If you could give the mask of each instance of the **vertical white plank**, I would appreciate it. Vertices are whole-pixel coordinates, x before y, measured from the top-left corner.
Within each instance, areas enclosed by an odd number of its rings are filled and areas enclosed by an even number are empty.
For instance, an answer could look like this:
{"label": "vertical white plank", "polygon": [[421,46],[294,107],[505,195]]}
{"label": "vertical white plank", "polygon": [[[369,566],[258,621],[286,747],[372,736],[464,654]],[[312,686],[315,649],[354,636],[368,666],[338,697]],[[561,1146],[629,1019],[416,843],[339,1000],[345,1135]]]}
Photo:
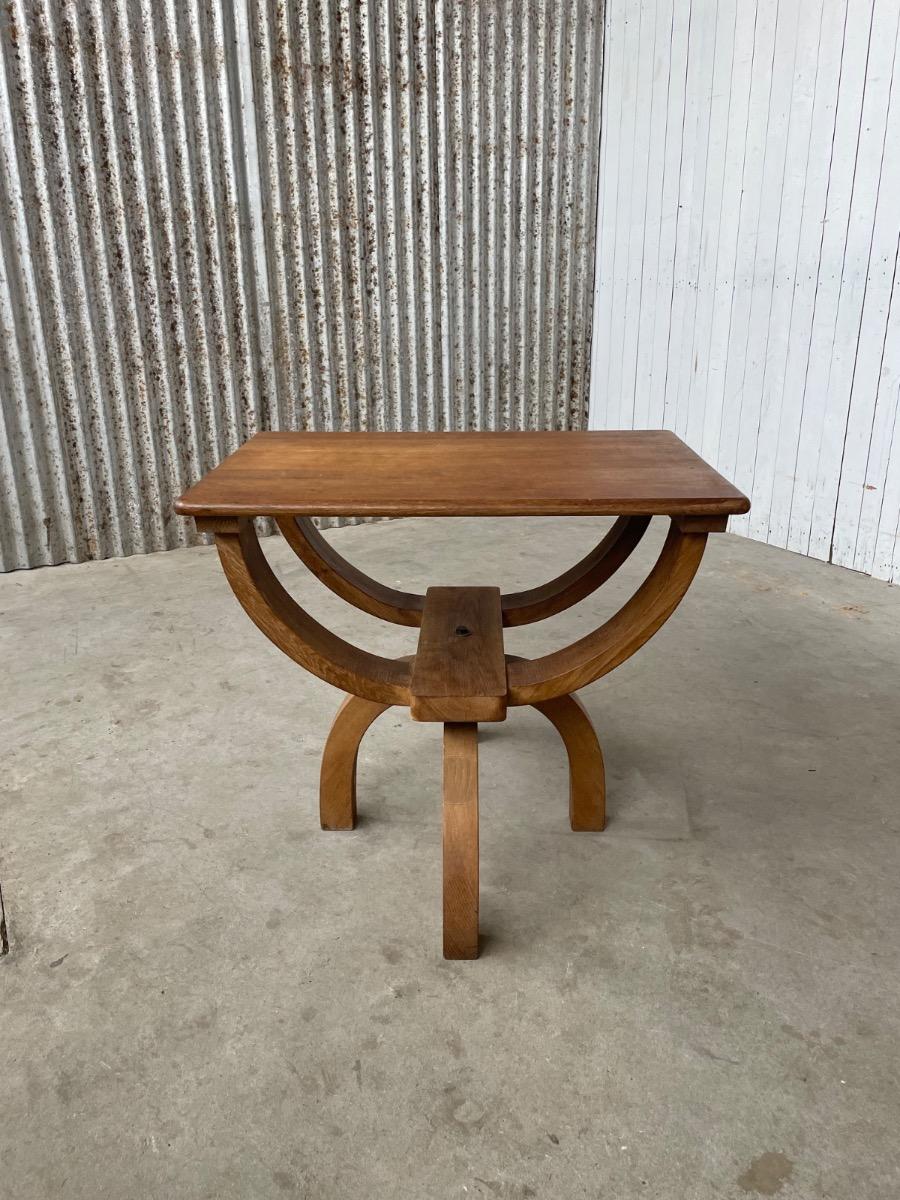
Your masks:
{"label": "vertical white plank", "polygon": [[[841,426],[836,436],[843,437],[843,424],[834,404],[827,405],[833,348],[838,331],[839,306],[844,274],[848,224],[857,163],[857,151],[872,26],[871,11],[867,19],[859,20],[852,12],[846,24],[840,89],[836,119],[808,368],[806,375],[787,548],[809,554],[820,452],[826,420]],[[829,430],[828,441],[831,445],[835,433]]]}
{"label": "vertical white plank", "polygon": [[646,201],[643,232],[641,285],[634,373],[634,397],[631,426],[635,428],[649,428],[650,383],[653,343],[653,324],[659,302],[658,285],[658,249],[661,232],[665,157],[671,108],[668,102],[671,83],[674,0],[658,0],[655,9],[654,45],[647,155]]}
{"label": "vertical white plank", "polygon": [[619,392],[618,426],[632,428],[634,420],[637,352],[642,302],[644,254],[650,160],[650,132],[652,116],[653,86],[652,74],[656,59],[656,39],[657,27],[655,4],[648,0],[642,0],[641,5],[633,135],[634,141],[634,155],[631,193],[632,211],[627,240],[628,247],[624,307],[625,328],[620,349],[622,363]]}
{"label": "vertical white plank", "polygon": [[883,503],[872,566],[872,573],[878,578],[887,579],[893,582],[900,582],[900,386],[895,375],[890,389],[894,410],[894,419],[891,433]]}
{"label": "vertical white plank", "polygon": [[714,282],[709,300],[712,311],[705,357],[707,370],[702,380],[703,404],[701,453],[712,462],[718,463],[725,395],[725,382],[740,221],[742,185],[747,138],[751,85],[756,59],[757,4],[743,1],[737,7],[735,30],[729,121],[722,168],[721,196]]}
{"label": "vertical white plank", "polygon": [[725,150],[732,93],[731,87],[736,15],[735,6],[725,2],[714,6],[704,57],[709,59],[708,71],[699,72],[702,87],[701,114],[694,157],[694,172],[687,252],[689,271],[685,284],[681,327],[673,331],[672,342],[676,347],[668,385],[672,416],[668,423],[680,437],[698,449],[702,424],[702,396],[696,389],[697,380],[706,374],[705,347],[708,337],[708,298],[711,294],[716,264]]}
{"label": "vertical white plank", "polygon": [[621,110],[617,170],[616,214],[617,226],[613,249],[612,278],[610,282],[613,319],[607,365],[606,388],[607,403],[611,427],[617,427],[621,421],[622,398],[622,351],[627,319],[628,258],[631,245],[631,229],[641,218],[635,210],[635,195],[633,191],[633,172],[635,153],[635,123],[640,101],[637,87],[641,45],[642,6],[639,0],[623,0],[624,35]]}
{"label": "vertical white plank", "polygon": [[738,451],[747,348],[754,291],[753,287],[762,202],[769,107],[773,73],[778,7],[777,0],[762,0],[757,15],[755,57],[752,78],[742,182],[737,250],[724,387],[719,467],[729,478],[739,475]]}
{"label": "vertical white plank", "polygon": [[701,18],[695,41],[697,62],[693,88],[696,108],[692,147],[685,146],[685,157],[690,165],[688,186],[680,199],[680,218],[684,216],[683,238],[679,237],[683,266],[679,272],[681,287],[680,303],[674,307],[666,404],[667,414],[666,425],[684,437],[687,421],[687,404],[694,361],[692,354],[702,240],[705,221],[706,180],[709,163],[708,155],[715,72],[720,41],[729,44],[732,30],[722,27],[718,19],[719,10],[717,6],[699,6],[694,19]]}
{"label": "vertical white plank", "polygon": [[[799,20],[804,0],[779,0],[765,140],[757,234],[754,247],[750,307],[741,386],[735,481],[753,500],[754,469],[760,450],[762,386],[768,351],[774,288],[775,262],[780,230],[781,208],[790,122]],[[748,516],[742,516],[734,522],[734,531],[747,532]],[[764,457],[774,457],[774,447],[767,443],[762,446]]]}
{"label": "vertical white plank", "polygon": [[691,339],[693,315],[692,299],[696,285],[696,262],[702,218],[702,189],[697,187],[705,170],[712,73],[716,6],[698,4],[693,7],[680,173],[674,253],[674,273],[666,365],[663,422],[666,428],[674,428],[680,366],[684,342]]}
{"label": "vertical white plank", "polygon": [[689,347],[687,388],[679,402],[680,415],[676,420],[676,429],[693,448],[702,450],[706,404],[706,383],[708,371],[708,353],[717,287],[719,238],[721,229],[727,145],[732,113],[732,101],[739,103],[734,86],[740,87],[742,81],[735,70],[738,0],[722,0],[718,7],[709,135],[704,181],[703,220],[700,243],[693,332]]}
{"label": "vertical white plank", "polygon": [[672,28],[666,139],[662,167],[662,196],[660,225],[656,262],[656,290],[653,298],[654,312],[648,395],[647,424],[652,428],[662,427],[664,418],[666,378],[670,330],[678,204],[685,117],[687,77],[690,53],[693,4],[676,3]]}
{"label": "vertical white plank", "polygon": [[785,374],[790,342],[789,335],[800,249],[806,179],[812,166],[810,159],[816,86],[823,35],[823,6],[821,1],[800,4],[799,21],[788,133],[780,189],[779,225],[774,264],[771,303],[767,325],[767,341],[762,376],[759,421],[752,488],[753,507],[748,520],[749,536],[765,540],[768,532],[779,442],[782,408],[789,402],[784,393]]}
{"label": "vertical white plank", "polygon": [[[848,466],[842,478],[835,541],[835,561],[880,578],[889,578],[891,573],[891,555],[885,560],[882,532],[888,530],[895,534],[900,513],[900,449],[895,440],[900,431],[898,424],[900,417],[900,261],[897,256],[900,243],[898,238],[894,253],[894,275],[881,351],[864,475],[862,479],[853,561],[843,561],[843,530],[853,528],[853,469]],[[892,192],[882,187],[881,199],[885,208],[895,208],[888,198]],[[841,511],[841,503],[851,506],[851,513],[845,516]],[[867,421],[857,417],[859,428],[865,429]]]}
{"label": "vertical white plank", "polygon": [[[900,9],[895,0],[875,0],[862,113],[838,307],[815,484],[809,551],[815,558],[830,559],[838,492],[847,428],[851,392],[857,361],[863,308],[872,274],[872,255],[875,215],[884,158],[887,116],[895,56]],[[875,297],[871,315],[873,336],[878,336],[878,301]],[[884,284],[883,272],[875,286]],[[893,274],[891,263],[888,286]],[[895,146],[890,157],[896,157]],[[896,193],[891,202],[896,206]]]}
{"label": "vertical white plank", "polygon": [[[833,561],[852,566],[875,412],[878,383],[895,272],[897,235],[897,197],[900,192],[900,159],[895,151],[900,139],[900,89],[891,88],[892,73],[896,69],[899,7],[893,3],[876,7],[873,25],[872,47],[847,248],[851,274],[841,291],[843,324],[834,351],[828,401],[838,421],[844,421],[844,437],[823,442],[817,484],[812,535],[819,558],[827,548]],[[882,71],[887,87],[870,86]]]}
{"label": "vertical white plank", "polygon": [[590,428],[595,429],[610,428],[607,386],[608,366],[612,343],[613,299],[612,276],[616,231],[618,226],[616,205],[617,189],[617,169],[624,56],[622,23],[613,5],[607,3],[604,14],[604,59],[596,249],[590,392]]}
{"label": "vertical white plank", "polygon": [[787,352],[783,380],[772,401],[780,407],[779,421],[767,534],[760,532],[763,539],[782,547],[787,546],[793,493],[797,470],[806,376],[809,363],[817,291],[822,265],[822,252],[842,66],[845,32],[849,13],[845,2],[842,13],[836,12],[837,0],[824,0],[823,13],[811,124],[808,160],[800,206],[800,232],[787,333]]}

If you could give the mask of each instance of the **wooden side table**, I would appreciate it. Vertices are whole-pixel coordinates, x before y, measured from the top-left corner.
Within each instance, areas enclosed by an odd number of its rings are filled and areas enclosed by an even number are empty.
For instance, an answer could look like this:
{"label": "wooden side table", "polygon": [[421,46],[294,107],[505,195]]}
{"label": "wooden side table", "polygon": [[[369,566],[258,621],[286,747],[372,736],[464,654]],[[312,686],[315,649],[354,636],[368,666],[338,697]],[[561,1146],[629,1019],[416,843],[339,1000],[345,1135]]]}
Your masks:
{"label": "wooden side table", "polygon": [[[413,719],[444,725],[443,836],[443,949],[449,959],[477,958],[479,894],[477,724],[504,720],[509,706],[533,705],[555,725],[565,743],[570,765],[569,820],[574,831],[600,831],[605,825],[604,759],[593,727],[574,693],[624,662],[659,629],[680,602],[697,571],[709,533],[726,529],[727,515],[748,512],[750,501],[671,433],[660,431],[512,433],[262,433],[253,438],[177,500],[176,511],[194,518],[199,529],[214,534],[226,578],[248,615],[270,640],[302,666],[346,693],[324,748],[320,788],[321,825],[328,830],[354,829],[356,819],[356,761],[361,738],[375,719],[391,705],[407,706]],[[313,525],[311,516],[427,516],[614,515],[617,521],[592,551],[562,575],[538,587],[504,595],[495,587],[431,587],[424,595],[402,592],[368,577],[341,557]],[[414,657],[390,660],[350,645],[307,614],[278,582],[259,545],[252,518],[272,516],[293,550],[323,583],[350,604],[384,620],[421,629]],[[620,567],[638,543],[654,514],[670,517],[670,530],[655,566],[633,596],[605,624],[565,648],[529,661],[504,654],[503,628],[541,620],[561,612],[597,589]]]}

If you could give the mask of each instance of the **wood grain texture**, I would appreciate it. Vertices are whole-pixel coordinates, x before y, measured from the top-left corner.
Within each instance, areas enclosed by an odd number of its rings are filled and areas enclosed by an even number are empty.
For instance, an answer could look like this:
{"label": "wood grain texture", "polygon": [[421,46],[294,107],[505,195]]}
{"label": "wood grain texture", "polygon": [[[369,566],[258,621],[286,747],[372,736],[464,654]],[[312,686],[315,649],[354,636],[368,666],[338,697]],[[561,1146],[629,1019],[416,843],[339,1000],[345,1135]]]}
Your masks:
{"label": "wood grain texture", "polygon": [[[277,524],[294,552],[326,587],[349,603],[375,617],[404,626],[421,626],[425,594],[410,593],[387,586],[367,575],[338,553],[331,542],[322,535],[309,517],[277,517]],[[589,595],[607,581],[626,560],[639,542],[649,523],[650,517],[620,517],[596,546],[574,566],[554,579],[531,589],[500,595],[504,626],[518,626],[545,619],[562,611]],[[200,518],[196,519],[198,527],[211,532],[227,530],[235,518]],[[694,528],[725,528],[726,517],[685,517],[680,522],[691,522]]]}
{"label": "wood grain texture", "polygon": [[410,682],[411,716],[417,721],[489,722],[505,720],[507,685],[499,589],[472,587],[436,587],[428,589],[419,640]]}
{"label": "wood grain texture", "polygon": [[657,562],[647,579],[617,614],[596,630],[563,649],[536,659],[508,662],[509,705],[532,704],[576,691],[604,675],[632,655],[664,624],[685,594],[699,566],[707,538],[707,533],[682,533],[673,522]]}
{"label": "wood grain texture", "polygon": [[569,794],[569,812],[570,826],[573,831],[603,831],[606,820],[605,795],[605,770],[601,748],[590,718],[580,701],[574,696],[566,695],[551,700],[538,702],[533,706],[554,725],[563,740],[568,758],[570,783]]}
{"label": "wood grain texture", "polygon": [[[612,576],[627,559],[639,542],[649,523],[650,517],[637,516],[619,518],[598,545],[568,571],[540,586],[517,593],[504,594],[500,597],[504,626],[514,627],[546,619],[563,611],[595,591]],[[715,518],[697,518],[704,521]]]}
{"label": "wood grain texture", "polygon": [[277,517],[278,527],[293,550],[318,579],[333,592],[357,608],[383,620],[406,626],[418,627],[421,623],[425,599],[423,594],[407,593],[383,584],[365,574],[337,552],[334,547],[320,532],[309,517]]}
{"label": "wood grain texture", "polygon": [[348,695],[337,712],[323,751],[320,774],[320,824],[324,830],[354,830],[357,819],[357,802],[356,779],[359,746],[368,728],[390,705]]}
{"label": "wood grain texture", "polygon": [[472,723],[445,724],[443,736],[443,954],[446,959],[475,959],[479,952],[479,841],[477,725]]}
{"label": "wood grain texture", "polygon": [[188,516],[323,515],[550,515],[555,514],[640,515],[723,515],[747,512],[749,501],[676,437],[665,430],[505,433],[258,433],[175,502],[177,512]]}
{"label": "wood grain texture", "polygon": [[389,704],[409,704],[410,667],[408,661],[387,659],[359,649],[331,632],[304,611],[285,590],[274,574],[262,551],[251,520],[241,519],[237,533],[216,533],[216,544],[225,574],[239,602],[259,629],[286,654],[312,673],[342,690],[377,702]]}

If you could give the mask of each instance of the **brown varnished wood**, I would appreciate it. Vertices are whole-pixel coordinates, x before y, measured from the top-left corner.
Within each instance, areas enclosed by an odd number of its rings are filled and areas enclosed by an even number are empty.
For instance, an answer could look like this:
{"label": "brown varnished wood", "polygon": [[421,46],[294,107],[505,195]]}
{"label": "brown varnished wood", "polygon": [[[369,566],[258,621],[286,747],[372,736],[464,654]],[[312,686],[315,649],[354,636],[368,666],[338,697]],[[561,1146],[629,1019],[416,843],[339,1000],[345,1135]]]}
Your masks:
{"label": "brown varnished wood", "polygon": [[499,589],[476,587],[434,587],[427,590],[422,624],[410,682],[411,716],[419,721],[464,722],[489,722],[505,720],[507,686]]}
{"label": "brown varnished wood", "polygon": [[[414,719],[444,723],[443,859],[444,954],[450,959],[478,956],[478,777],[477,722],[505,719],[507,705],[533,704],[557,728],[567,749],[570,773],[570,823],[574,830],[602,830],[606,819],[603,753],[586,712],[572,694],[626,660],[658,630],[681,601],[699,565],[709,532],[724,530],[729,514],[748,511],[747,499],[670,433],[640,431],[622,433],[548,434],[258,435],[177,502],[178,511],[195,517],[199,529],[214,534],[225,573],[246,613],[283,652],[319,677],[349,693],[334,721],[323,755],[320,792],[321,821],[325,829],[352,829],[356,821],[356,773],[360,741],[371,724],[391,704],[409,705]],[[341,557],[307,519],[312,515],[508,515],[519,514],[613,514],[619,518],[596,548],[567,572],[539,587],[502,596],[498,588],[432,588],[424,597],[378,584]],[[334,593],[374,616],[421,629],[414,661],[386,659],[354,647],[315,621],[286,592],[264,558],[252,518],[274,515],[295,552]],[[606,624],[562,650],[528,661],[504,657],[503,628],[551,617],[588,595],[609,578],[637,545],[653,513],[671,517],[670,530],[656,565],[631,599]]]}
{"label": "brown varnished wood", "polygon": [[684,533],[711,532],[723,532],[727,529],[728,521],[728,516],[685,516],[673,518],[679,529]]}
{"label": "brown varnished wood", "polygon": [[443,744],[443,954],[446,959],[475,959],[479,952],[479,861],[478,766],[477,725],[472,723],[453,723],[444,725]]}
{"label": "brown varnished wood", "polygon": [[501,598],[504,626],[518,626],[546,619],[565,610],[595,591],[612,576],[627,559],[639,542],[647,528],[650,518],[646,516],[619,517],[607,534],[592,551],[566,572],[538,587],[517,593],[504,594]]}
{"label": "brown varnished wood", "polygon": [[318,579],[333,592],[349,603],[375,617],[401,625],[415,627],[420,626],[425,599],[424,595],[404,592],[382,584],[368,576],[339,554],[308,517],[289,517],[277,518],[278,527],[293,550]]}
{"label": "brown varnished wood", "polygon": [[575,696],[567,695],[550,700],[538,702],[533,706],[555,726],[563,741],[568,757],[570,783],[569,796],[569,812],[570,826],[573,831],[602,831],[605,827],[605,770],[601,748],[591,721],[581,702]]}
{"label": "brown varnished wood", "polygon": [[216,544],[225,574],[239,602],[259,629],[286,654],[312,673],[342,690],[380,703],[409,704],[410,665],[407,661],[387,659],[359,649],[328,630],[303,610],[286,591],[275,576],[262,551],[251,520],[240,520],[238,533],[216,533]]}
{"label": "brown varnished wood", "polygon": [[320,775],[320,824],[324,830],[351,830],[355,828],[357,819],[356,777],[359,747],[363,737],[373,722],[391,706],[351,695],[345,698],[336,715],[323,752]]}
{"label": "brown varnished wood", "polygon": [[749,500],[669,431],[627,431],[499,433],[259,433],[177,500],[176,511],[187,516],[388,515],[725,515],[749,510]]}
{"label": "brown varnished wood", "polygon": [[[278,526],[295,553],[325,586],[354,606],[378,618],[405,626],[421,626],[425,595],[396,590],[368,576],[339,554],[308,517],[283,517],[277,519]],[[599,544],[579,562],[559,576],[538,587],[500,596],[504,626],[518,626],[545,619],[564,610],[599,588],[624,563],[640,540],[649,523],[650,517],[620,517]]]}
{"label": "brown varnished wood", "polygon": [[196,517],[195,524],[198,531],[206,534],[225,533],[237,533],[239,529],[239,518],[233,517]]}
{"label": "brown varnished wood", "polygon": [[665,622],[675,609],[687,590],[699,566],[707,538],[706,533],[682,533],[673,522],[657,562],[645,581],[618,613],[596,630],[563,649],[536,659],[510,662],[508,666],[509,705],[532,704],[576,691],[594,681],[623,662],[640,648]]}
{"label": "brown varnished wood", "polygon": [[[351,830],[355,828],[357,814],[356,774],[359,748],[363,737],[373,722],[391,706],[370,701],[354,696],[347,696],[339,708],[326,741],[320,773],[320,815],[322,828],[328,830]],[[569,803],[570,823],[573,830],[603,830],[605,822],[605,773],[601,749],[588,714],[575,696],[564,696],[534,705],[558,730],[566,748],[570,778]]]}

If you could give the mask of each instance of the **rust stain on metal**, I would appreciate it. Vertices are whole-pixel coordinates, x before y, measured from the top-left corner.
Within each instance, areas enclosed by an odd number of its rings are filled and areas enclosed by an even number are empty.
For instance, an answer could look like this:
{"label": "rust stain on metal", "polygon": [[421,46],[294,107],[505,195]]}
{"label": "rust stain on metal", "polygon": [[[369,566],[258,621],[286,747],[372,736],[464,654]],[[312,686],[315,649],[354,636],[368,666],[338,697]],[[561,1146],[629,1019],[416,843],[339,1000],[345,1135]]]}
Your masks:
{"label": "rust stain on metal", "polygon": [[600,10],[579,0],[436,0],[53,0],[8,0],[0,14],[0,216],[5,226],[0,277],[0,506],[0,570],[160,550],[194,540],[191,527],[170,514],[174,495],[259,428],[571,428],[586,423],[599,121]]}

